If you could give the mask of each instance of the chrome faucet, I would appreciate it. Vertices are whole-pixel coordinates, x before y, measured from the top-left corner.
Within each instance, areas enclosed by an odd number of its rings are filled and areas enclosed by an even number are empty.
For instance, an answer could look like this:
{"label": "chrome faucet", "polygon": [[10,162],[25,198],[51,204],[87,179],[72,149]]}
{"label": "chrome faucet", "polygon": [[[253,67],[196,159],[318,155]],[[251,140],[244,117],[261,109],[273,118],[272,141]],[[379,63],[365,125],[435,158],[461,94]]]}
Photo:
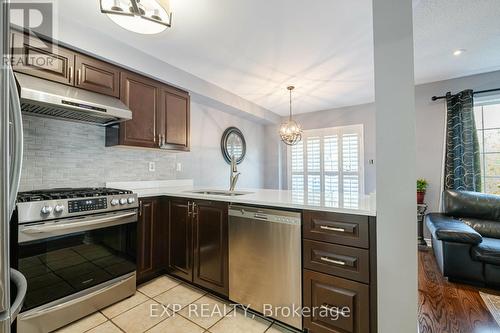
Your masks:
{"label": "chrome faucet", "polygon": [[236,184],[241,173],[238,172],[237,167],[236,159],[234,155],[232,155],[231,158],[231,163],[230,182],[230,186],[229,191],[234,191]]}

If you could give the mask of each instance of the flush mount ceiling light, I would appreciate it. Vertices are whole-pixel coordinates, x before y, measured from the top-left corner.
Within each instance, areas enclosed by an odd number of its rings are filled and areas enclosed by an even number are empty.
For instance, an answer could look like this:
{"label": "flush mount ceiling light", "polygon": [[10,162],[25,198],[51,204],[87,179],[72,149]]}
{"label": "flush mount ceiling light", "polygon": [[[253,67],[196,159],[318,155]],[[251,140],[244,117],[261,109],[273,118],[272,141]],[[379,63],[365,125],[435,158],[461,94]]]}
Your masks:
{"label": "flush mount ceiling light", "polygon": [[100,0],[101,12],[106,14],[113,22],[126,29],[141,34],[156,34],[164,31],[167,27],[171,27],[172,15],[170,11],[169,0]]}
{"label": "flush mount ceiling light", "polygon": [[281,125],[280,129],[280,133],[281,139],[285,144],[290,145],[294,145],[300,142],[302,138],[302,131],[301,127],[297,122],[292,119],[292,90],[296,87],[292,86],[288,86],[287,88],[289,91],[289,101],[290,109],[289,118],[287,122]]}
{"label": "flush mount ceiling light", "polygon": [[463,49],[458,49],[454,51],[453,54],[454,56],[458,56],[465,52],[467,50]]}

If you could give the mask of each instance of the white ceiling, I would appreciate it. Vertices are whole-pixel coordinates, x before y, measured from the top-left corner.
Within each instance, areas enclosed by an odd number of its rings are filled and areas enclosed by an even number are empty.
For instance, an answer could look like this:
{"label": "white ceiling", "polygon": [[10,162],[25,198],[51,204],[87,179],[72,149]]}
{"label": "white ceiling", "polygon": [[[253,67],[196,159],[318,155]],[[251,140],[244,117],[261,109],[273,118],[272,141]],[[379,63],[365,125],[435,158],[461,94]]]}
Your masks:
{"label": "white ceiling", "polygon": [[[60,29],[73,20],[92,27],[162,60],[232,92],[272,111],[284,115],[288,113],[288,98],[286,86],[292,84],[296,86],[294,94],[294,112],[302,113],[373,101],[373,54],[371,0],[344,1],[338,0],[272,0],[171,0],[173,15],[173,27],[160,34],[152,36],[134,34],[120,28],[99,11],[98,0],[58,0],[58,14],[62,19]],[[414,0],[415,59],[416,83],[423,83],[500,69],[500,0]],[[453,56],[452,51],[460,48],[468,50],[459,57]]]}

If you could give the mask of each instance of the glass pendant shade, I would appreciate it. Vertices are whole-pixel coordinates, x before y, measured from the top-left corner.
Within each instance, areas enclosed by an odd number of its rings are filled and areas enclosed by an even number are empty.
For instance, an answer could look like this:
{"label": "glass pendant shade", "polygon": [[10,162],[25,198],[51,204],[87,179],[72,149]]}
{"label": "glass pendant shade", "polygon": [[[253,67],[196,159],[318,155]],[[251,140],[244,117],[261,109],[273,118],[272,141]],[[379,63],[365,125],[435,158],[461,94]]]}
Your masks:
{"label": "glass pendant shade", "polygon": [[171,26],[171,21],[172,17],[168,0],[100,0],[101,12],[106,14],[113,22],[126,29],[141,34],[156,34],[161,32]]}
{"label": "glass pendant shade", "polygon": [[302,130],[301,126],[297,122],[293,120],[292,115],[292,106],[291,93],[294,88],[293,86],[286,87],[290,93],[290,113],[289,118],[287,122],[282,124],[280,128],[280,135],[281,139],[285,144],[290,145],[294,145],[300,142],[302,138]]}

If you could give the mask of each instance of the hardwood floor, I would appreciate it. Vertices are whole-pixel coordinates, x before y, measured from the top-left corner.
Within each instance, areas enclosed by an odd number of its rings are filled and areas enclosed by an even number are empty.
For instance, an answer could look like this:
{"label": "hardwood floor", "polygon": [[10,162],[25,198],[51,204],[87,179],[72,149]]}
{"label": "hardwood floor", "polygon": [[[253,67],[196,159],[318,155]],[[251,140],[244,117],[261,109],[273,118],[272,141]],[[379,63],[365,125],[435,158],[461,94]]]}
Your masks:
{"label": "hardwood floor", "polygon": [[[419,294],[418,317],[420,333],[438,333],[445,332],[449,333],[453,332],[462,333],[493,333],[500,332],[500,328],[492,317],[481,298],[479,294],[479,289],[474,287],[462,284],[450,283],[441,275],[431,249],[427,251],[419,251],[419,275],[418,284]],[[486,292],[493,294],[500,294],[498,291],[484,290]]]}

